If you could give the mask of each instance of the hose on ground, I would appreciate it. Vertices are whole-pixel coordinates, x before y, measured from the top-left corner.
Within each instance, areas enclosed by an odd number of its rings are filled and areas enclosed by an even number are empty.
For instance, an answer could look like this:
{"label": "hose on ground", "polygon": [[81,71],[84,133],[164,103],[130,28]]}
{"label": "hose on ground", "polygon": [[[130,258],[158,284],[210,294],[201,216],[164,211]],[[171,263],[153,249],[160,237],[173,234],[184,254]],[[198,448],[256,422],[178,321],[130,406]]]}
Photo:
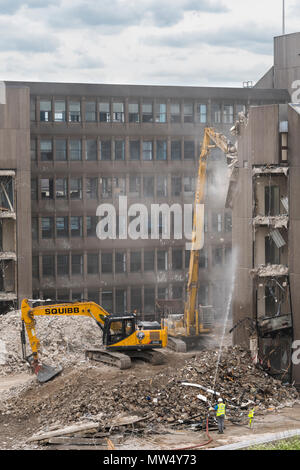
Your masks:
{"label": "hose on ground", "polygon": [[195,449],[201,447],[203,447],[209,444],[213,441],[213,439],[210,435],[209,432],[209,428],[208,423],[209,421],[207,416],[206,425],[206,434],[208,438],[208,441],[194,446],[191,446],[182,448],[172,449],[177,451],[188,450]]}

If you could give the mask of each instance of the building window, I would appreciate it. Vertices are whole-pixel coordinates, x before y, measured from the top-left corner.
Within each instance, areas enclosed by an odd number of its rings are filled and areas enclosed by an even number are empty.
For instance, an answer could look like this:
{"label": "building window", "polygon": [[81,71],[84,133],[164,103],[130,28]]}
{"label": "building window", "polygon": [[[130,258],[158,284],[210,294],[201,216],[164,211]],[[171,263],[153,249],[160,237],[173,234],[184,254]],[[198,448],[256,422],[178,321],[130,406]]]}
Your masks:
{"label": "building window", "polygon": [[195,156],[195,145],[194,141],[185,141],[184,144],[184,159],[189,160],[193,160]]}
{"label": "building window", "polygon": [[69,233],[68,232],[68,217],[64,216],[65,217],[56,217],[56,237],[59,238],[64,238],[68,237]]}
{"label": "building window", "polygon": [[54,106],[54,118],[55,122],[65,122],[66,120],[66,105],[65,101],[57,100],[59,101],[55,101]]}
{"label": "building window", "polygon": [[113,105],[113,122],[118,123],[122,123],[125,121],[124,116],[124,103],[118,103],[114,102]]}
{"label": "building window", "polygon": [[44,161],[52,161],[53,159],[52,141],[50,140],[41,140],[40,143],[40,148],[41,160]]}
{"label": "building window", "polygon": [[171,192],[172,196],[178,197],[181,195],[182,189],[182,180],[181,176],[172,176],[171,183]]}
{"label": "building window", "polygon": [[37,150],[36,139],[31,139],[30,144],[31,157],[31,161],[36,161],[37,159]]}
{"label": "building window", "polygon": [[103,274],[108,274],[112,273],[112,269],[113,263],[112,253],[103,253],[102,251],[101,258],[101,270]]}
{"label": "building window", "polygon": [[88,297],[89,301],[93,302],[97,304],[99,304],[99,292],[97,291],[90,291],[89,289],[88,293]]}
{"label": "building window", "polygon": [[80,102],[70,102],[69,105],[69,122],[80,122],[81,120],[81,106]]}
{"label": "building window", "polygon": [[98,253],[88,253],[87,256],[87,273],[90,274],[98,274],[99,272],[99,260]]}
{"label": "building window", "polygon": [[126,253],[124,252],[116,252],[115,255],[115,272],[118,273],[124,273],[127,271],[126,266]]}
{"label": "building window", "polygon": [[181,160],[181,141],[172,141],[171,144],[171,159],[172,161]]}
{"label": "building window", "polygon": [[105,140],[107,141],[100,141],[100,160],[106,161],[110,161],[112,156],[111,151],[111,141],[109,140]]}
{"label": "building window", "polygon": [[128,108],[128,112],[129,122],[132,123],[139,123],[140,119],[139,118],[139,104],[137,103],[129,103]]}
{"label": "building window", "polygon": [[233,123],[234,117],[234,109],[233,105],[224,105],[223,114],[223,123],[225,124],[229,124]]}
{"label": "building window", "polygon": [[81,141],[82,140],[70,140],[69,144],[70,152],[70,160],[73,161],[80,161],[82,160]]}
{"label": "building window", "polygon": [[130,176],[129,181],[129,193],[131,197],[140,197],[141,193],[141,180],[140,176],[136,176],[132,175],[134,176]]}
{"label": "building window", "polygon": [[227,212],[226,211],[224,218],[224,227],[226,232],[231,232],[232,230],[232,214]]}
{"label": "building window", "polygon": [[180,270],[183,268],[182,259],[182,250],[175,249],[177,250],[172,250],[172,269],[175,270]]}
{"label": "building window", "polygon": [[208,264],[207,255],[203,250],[200,251],[199,262],[199,268],[203,269],[206,268],[207,268]]}
{"label": "building window", "polygon": [[238,114],[241,113],[246,114],[247,108],[245,104],[236,104],[236,116],[238,119]]}
{"label": "building window", "polygon": [[143,160],[146,161],[152,161],[153,159],[153,142],[151,141],[143,141]]}
{"label": "building window", "polygon": [[114,195],[117,196],[121,196],[126,195],[126,178],[124,177],[117,177],[113,179],[114,183]]}
{"label": "building window", "polygon": [[70,220],[71,230],[71,237],[82,237],[82,216],[71,216]]}
{"label": "building window", "polygon": [[110,291],[102,291],[102,305],[104,309],[108,312],[112,312],[113,310],[113,293],[110,289]]}
{"label": "building window", "polygon": [[48,178],[44,178],[40,180],[41,182],[41,198],[44,199],[53,199],[53,179]]}
{"label": "building window", "polygon": [[185,251],[185,268],[188,269],[190,264],[190,251],[186,250]]}
{"label": "building window", "polygon": [[57,178],[56,181],[56,198],[59,199],[66,199],[68,196],[68,182],[67,178]]}
{"label": "building window", "polygon": [[138,313],[142,311],[142,297],[141,288],[131,288],[131,310],[134,312]]}
{"label": "building window", "polygon": [[31,181],[31,200],[33,201],[37,201],[38,197],[38,191],[37,178],[32,178]]}
{"label": "building window", "polygon": [[55,266],[54,257],[53,255],[45,255],[43,256],[42,257],[42,266],[43,276],[49,276],[54,277],[55,272],[54,267]]}
{"label": "building window", "polygon": [[158,250],[157,253],[157,270],[162,271],[166,271],[168,270],[168,266],[167,259],[168,259],[166,250]]}
{"label": "building window", "polygon": [[125,141],[123,140],[116,140],[115,143],[115,160],[119,161],[120,160],[125,160]]}
{"label": "building window", "polygon": [[222,232],[222,214],[220,213],[213,213],[212,216],[212,230],[215,232]]}
{"label": "building window", "polygon": [[279,186],[270,185],[265,187],[265,215],[268,216],[278,216],[280,213],[280,190]]}
{"label": "building window", "polygon": [[213,249],[212,250],[212,262],[213,266],[218,266],[222,265],[223,259],[223,252],[222,247],[218,247]]}
{"label": "building window", "polygon": [[57,255],[57,275],[60,276],[68,276],[69,274],[69,255],[67,254],[63,255]]}
{"label": "building window", "polygon": [[35,279],[39,279],[39,257],[37,256],[32,256],[32,277]]}
{"label": "building window", "polygon": [[102,198],[111,198],[112,196],[112,178],[110,177],[102,177],[101,180],[102,186],[101,184],[102,189],[101,194]]}
{"label": "building window", "polygon": [[79,254],[73,254],[72,257],[72,275],[82,275],[83,273],[83,255]]}
{"label": "building window", "polygon": [[265,264],[280,265],[281,263],[281,252],[280,248],[277,247],[275,242],[274,241],[271,237],[272,236],[266,236],[265,239]]}
{"label": "building window", "polygon": [[65,140],[60,140],[60,139],[55,141],[55,157],[56,161],[67,161],[67,141]]}
{"label": "building window", "polygon": [[182,286],[174,286],[173,284],[172,289],[172,299],[177,300],[182,299],[183,295],[183,290]]}
{"label": "building window", "polygon": [[166,123],[167,119],[167,107],[165,103],[156,103],[155,106],[155,122],[158,123]]}
{"label": "building window", "polygon": [[149,122],[153,122],[153,107],[152,103],[143,103],[142,106],[142,121],[146,123]]}
{"label": "building window", "polygon": [[52,120],[52,102],[49,100],[44,100],[40,101],[40,121],[44,122],[48,122]]}
{"label": "building window", "polygon": [[207,105],[205,104],[197,104],[197,119],[199,123],[205,124],[207,121]]}
{"label": "building window", "polygon": [[152,315],[155,311],[155,289],[152,287],[145,287],[144,290],[144,312],[147,313],[152,313]]}
{"label": "building window", "polygon": [[75,302],[82,302],[84,298],[83,292],[76,292],[72,291],[72,301]]}
{"label": "building window", "polygon": [[144,197],[154,197],[154,177],[152,176],[144,176],[143,179],[143,191]]}
{"label": "building window", "polygon": [[157,197],[167,197],[168,189],[168,184],[167,177],[162,175],[158,175],[157,178],[157,187],[156,191]]}
{"label": "building window", "polygon": [[100,103],[99,104],[99,112],[100,122],[110,122],[110,103],[108,102],[102,102]]}
{"label": "building window", "polygon": [[193,123],[194,121],[194,115],[193,104],[184,104],[184,122],[187,123]]}
{"label": "building window", "polygon": [[193,196],[195,192],[195,178],[192,176],[184,176],[183,181],[184,192],[185,196]]}
{"label": "building window", "polygon": [[38,218],[36,217],[32,217],[32,239],[34,240],[38,240],[39,226]]}
{"label": "building window", "polygon": [[96,102],[86,102],[85,107],[86,109],[85,114],[85,118],[87,122],[95,122],[97,119],[96,106]]}
{"label": "building window", "polygon": [[170,105],[170,111],[171,123],[180,123],[181,121],[181,107],[179,103],[174,103]]}
{"label": "building window", "polygon": [[116,298],[116,314],[124,314],[125,311],[126,313],[126,290],[124,289],[116,289],[115,300]]}
{"label": "building window", "polygon": [[86,141],[86,160],[89,161],[97,161],[97,140],[93,140],[89,139],[87,140]]}
{"label": "building window", "polygon": [[97,218],[96,216],[87,216],[86,219],[87,235],[88,237],[95,236],[96,236]]}
{"label": "building window", "polygon": [[130,141],[130,160],[140,160],[140,141]]}
{"label": "building window", "polygon": [[158,287],[157,292],[157,298],[163,300],[167,300],[168,288],[166,287]]}
{"label": "building window", "polygon": [[86,193],[87,199],[91,199],[96,200],[98,199],[98,178],[86,178]]}
{"label": "building window", "polygon": [[163,140],[158,140],[157,142],[157,146],[156,159],[160,161],[166,161],[167,159],[167,141]]}
{"label": "building window", "polygon": [[73,199],[82,199],[82,179],[80,178],[70,178],[70,198]]}
{"label": "building window", "polygon": [[36,121],[36,101],[34,97],[31,97],[30,100],[30,120],[32,121]]}
{"label": "building window", "polygon": [[133,251],[130,254],[130,271],[133,273],[142,271],[141,270],[141,252],[137,252]]}
{"label": "building window", "polygon": [[214,103],[216,104],[212,104],[211,108],[212,112],[212,121],[214,124],[218,124],[221,123],[221,106],[222,105]]}
{"label": "building window", "polygon": [[149,271],[153,272],[155,268],[155,255],[154,251],[145,251],[144,254],[144,271],[148,272]]}
{"label": "building window", "polygon": [[42,238],[44,239],[48,239],[53,238],[54,234],[53,217],[42,217],[41,221],[42,223]]}

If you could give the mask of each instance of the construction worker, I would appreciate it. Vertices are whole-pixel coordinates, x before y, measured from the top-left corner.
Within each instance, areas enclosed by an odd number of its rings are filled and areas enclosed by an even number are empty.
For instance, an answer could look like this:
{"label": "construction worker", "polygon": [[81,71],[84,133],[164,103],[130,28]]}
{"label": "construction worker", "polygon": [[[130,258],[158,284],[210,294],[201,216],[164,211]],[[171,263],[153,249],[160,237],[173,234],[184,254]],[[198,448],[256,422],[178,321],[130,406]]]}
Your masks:
{"label": "construction worker", "polygon": [[222,398],[219,398],[218,401],[218,405],[215,406],[216,415],[218,426],[219,431],[218,432],[219,434],[223,434],[224,432],[225,411],[226,406],[225,405]]}
{"label": "construction worker", "polygon": [[251,429],[252,425],[252,422],[254,418],[254,414],[255,408],[254,408],[250,410],[248,415],[249,421],[249,426]]}

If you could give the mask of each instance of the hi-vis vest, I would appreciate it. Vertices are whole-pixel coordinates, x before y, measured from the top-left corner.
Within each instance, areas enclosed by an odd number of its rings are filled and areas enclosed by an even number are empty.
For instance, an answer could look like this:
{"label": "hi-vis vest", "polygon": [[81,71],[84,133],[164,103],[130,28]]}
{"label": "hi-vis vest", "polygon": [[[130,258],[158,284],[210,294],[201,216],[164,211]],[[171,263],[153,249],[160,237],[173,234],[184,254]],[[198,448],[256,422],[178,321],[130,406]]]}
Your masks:
{"label": "hi-vis vest", "polygon": [[253,409],[249,412],[248,416],[249,418],[253,418],[254,416],[254,409]]}
{"label": "hi-vis vest", "polygon": [[220,403],[218,406],[216,414],[216,416],[221,416],[225,415],[225,405],[224,403]]}

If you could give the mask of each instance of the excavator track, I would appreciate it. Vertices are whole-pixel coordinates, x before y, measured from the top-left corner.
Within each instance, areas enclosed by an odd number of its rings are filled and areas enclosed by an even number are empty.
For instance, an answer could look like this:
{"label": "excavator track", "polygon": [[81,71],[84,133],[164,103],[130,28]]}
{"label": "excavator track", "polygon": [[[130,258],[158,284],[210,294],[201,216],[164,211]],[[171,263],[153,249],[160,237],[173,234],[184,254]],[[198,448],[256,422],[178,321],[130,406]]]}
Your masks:
{"label": "excavator track", "polygon": [[140,359],[153,365],[161,365],[165,363],[165,355],[162,353],[156,350],[145,350],[143,351],[129,351],[125,354],[127,354],[132,358],[136,359]]}
{"label": "excavator track", "polygon": [[113,366],[117,367],[122,370],[131,368],[131,360],[129,356],[118,352],[110,352],[106,350],[95,349],[93,350],[88,350],[85,352],[86,358]]}

